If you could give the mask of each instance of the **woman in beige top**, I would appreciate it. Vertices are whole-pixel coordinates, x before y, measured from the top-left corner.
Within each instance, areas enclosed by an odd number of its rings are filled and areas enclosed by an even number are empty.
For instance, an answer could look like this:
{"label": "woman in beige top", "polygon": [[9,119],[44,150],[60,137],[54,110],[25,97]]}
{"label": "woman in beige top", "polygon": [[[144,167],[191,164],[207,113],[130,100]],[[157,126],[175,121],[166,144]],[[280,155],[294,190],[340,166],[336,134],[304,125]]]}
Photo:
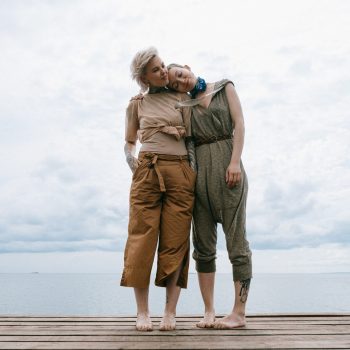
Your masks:
{"label": "woman in beige top", "polygon": [[[175,105],[187,98],[186,94],[170,91],[165,88],[169,82],[167,69],[154,47],[136,53],[131,65],[132,76],[138,83],[143,91],[147,91],[143,99],[130,101],[126,114],[125,145],[125,153],[127,161],[133,173],[130,195],[130,203],[128,236],[124,256],[124,268],[120,285],[134,288],[137,307],[137,316],[136,329],[144,331],[152,330],[153,326],[149,315],[148,298],[150,276],[155,253],[157,251],[157,268],[155,284],[166,288],[166,300],[164,316],[160,324],[160,330],[175,330],[175,321],[176,307],[181,288],[186,288],[189,262],[189,238],[194,198],[195,172],[190,168],[184,139],[189,129],[190,109],[186,107],[176,110]],[[134,158],[137,138],[142,143],[138,158]]]}

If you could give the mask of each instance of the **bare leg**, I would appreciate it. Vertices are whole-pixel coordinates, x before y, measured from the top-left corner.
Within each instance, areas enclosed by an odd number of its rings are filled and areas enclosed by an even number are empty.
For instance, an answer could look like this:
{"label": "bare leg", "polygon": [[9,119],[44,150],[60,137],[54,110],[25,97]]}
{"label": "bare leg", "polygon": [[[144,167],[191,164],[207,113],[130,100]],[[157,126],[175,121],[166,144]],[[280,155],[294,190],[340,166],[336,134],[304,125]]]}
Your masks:
{"label": "bare leg", "polygon": [[196,324],[197,327],[202,328],[212,328],[214,324],[215,319],[214,298],[214,290],[215,276],[215,272],[209,273],[202,273],[198,272],[198,279],[201,292],[203,301],[205,305],[205,311],[204,316],[202,320]]}
{"label": "bare leg", "polygon": [[148,300],[149,288],[134,288],[134,290],[137,306],[137,314],[136,329],[139,331],[152,331],[153,327],[151,319],[149,315],[148,302]]}
{"label": "bare leg", "polygon": [[165,331],[170,330],[174,330],[176,327],[176,322],[175,318],[176,314],[176,308],[179,297],[181,291],[180,287],[176,285],[182,266],[181,266],[167,279],[166,294],[166,301],[163,319],[161,320],[160,325],[160,330]]}
{"label": "bare leg", "polygon": [[248,295],[250,280],[251,279],[243,281],[238,281],[234,282],[235,294],[235,301],[233,309],[231,313],[223,318],[217,320],[214,324],[214,328],[219,329],[231,329],[240,327],[244,327],[246,324],[245,315],[245,311],[246,303]]}

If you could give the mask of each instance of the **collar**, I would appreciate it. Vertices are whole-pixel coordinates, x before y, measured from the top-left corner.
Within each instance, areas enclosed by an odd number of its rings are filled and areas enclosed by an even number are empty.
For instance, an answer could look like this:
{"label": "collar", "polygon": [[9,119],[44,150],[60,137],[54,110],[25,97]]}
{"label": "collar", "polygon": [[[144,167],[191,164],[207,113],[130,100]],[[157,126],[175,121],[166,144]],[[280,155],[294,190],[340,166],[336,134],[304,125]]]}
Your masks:
{"label": "collar", "polygon": [[165,87],[156,87],[150,86],[152,87],[149,87],[148,93],[151,94],[153,94],[167,91],[168,89]]}
{"label": "collar", "polygon": [[207,85],[204,79],[200,77],[198,77],[197,80],[195,87],[190,91],[190,94],[192,99],[196,98],[197,94],[206,90]]}

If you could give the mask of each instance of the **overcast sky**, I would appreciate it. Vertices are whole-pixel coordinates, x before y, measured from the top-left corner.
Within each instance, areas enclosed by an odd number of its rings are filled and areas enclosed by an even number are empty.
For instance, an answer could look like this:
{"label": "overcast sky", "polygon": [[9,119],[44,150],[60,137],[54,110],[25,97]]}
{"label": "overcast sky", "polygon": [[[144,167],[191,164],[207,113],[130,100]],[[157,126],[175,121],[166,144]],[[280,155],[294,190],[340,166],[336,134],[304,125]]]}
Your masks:
{"label": "overcast sky", "polygon": [[[130,97],[138,93],[138,87],[130,78],[129,64],[136,51],[151,45],[156,46],[165,63],[177,62],[190,65],[193,71],[210,82],[224,78],[233,80],[242,103],[246,127],[246,137],[243,158],[249,181],[247,230],[254,257],[255,272],[317,272],[350,271],[350,40],[350,1],[246,1],[219,0],[167,1],[161,0],[129,1],[58,1],[0,0],[0,154],[1,158],[0,187],[0,272],[117,272],[121,270],[122,253],[127,235],[128,195],[131,175],[123,154],[124,113]],[[220,271],[230,271],[223,238],[220,230],[219,255]]]}

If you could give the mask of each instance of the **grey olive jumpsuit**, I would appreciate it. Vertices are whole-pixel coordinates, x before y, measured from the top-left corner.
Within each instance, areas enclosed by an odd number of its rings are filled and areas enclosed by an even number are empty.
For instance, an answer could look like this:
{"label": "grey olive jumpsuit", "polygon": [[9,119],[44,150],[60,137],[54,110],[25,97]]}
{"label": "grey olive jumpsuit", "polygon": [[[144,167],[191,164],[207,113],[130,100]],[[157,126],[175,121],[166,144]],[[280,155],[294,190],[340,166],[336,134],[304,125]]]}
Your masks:
{"label": "grey olive jumpsuit", "polygon": [[[216,268],[215,262],[216,256],[217,230],[217,223],[221,223],[225,234],[227,250],[232,267],[234,281],[249,280],[252,276],[251,252],[246,237],[246,204],[248,189],[248,183],[245,171],[241,161],[241,181],[230,190],[225,181],[225,173],[230,162],[233,148],[233,139],[226,139],[219,141],[201,145],[195,148],[197,162],[196,197],[193,215],[193,238],[194,248],[193,257],[196,262],[196,268],[198,272],[214,272]],[[213,97],[208,108],[197,105],[192,108],[192,116],[191,121],[193,139],[214,139],[223,135],[232,135],[234,128],[225,91],[225,85],[232,82],[226,79],[215,83],[214,90],[221,88]]]}

